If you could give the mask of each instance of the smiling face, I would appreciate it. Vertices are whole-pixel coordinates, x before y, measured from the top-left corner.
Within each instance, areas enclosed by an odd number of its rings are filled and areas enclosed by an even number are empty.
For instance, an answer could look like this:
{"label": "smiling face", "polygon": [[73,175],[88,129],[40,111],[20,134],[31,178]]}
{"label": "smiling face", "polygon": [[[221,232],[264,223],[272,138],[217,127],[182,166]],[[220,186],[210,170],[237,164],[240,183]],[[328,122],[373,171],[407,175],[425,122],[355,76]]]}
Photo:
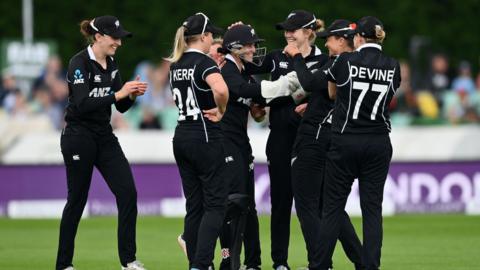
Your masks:
{"label": "smiling face", "polygon": [[309,29],[305,29],[301,28],[303,29],[298,29],[290,31],[286,30],[285,32],[284,30],[284,36],[288,44],[289,43],[293,43],[298,47],[302,47],[305,43],[309,43],[309,36],[311,35],[310,31],[313,31]]}
{"label": "smiling face", "polygon": [[330,56],[339,55],[342,51],[343,47],[343,43],[344,39],[340,37],[336,36],[328,36],[325,43],[325,47],[329,50],[329,54]]}
{"label": "smiling face", "polygon": [[107,56],[114,56],[116,52],[116,51],[122,44],[121,38],[117,39],[107,35],[98,34],[98,32],[95,36],[96,41],[95,42],[102,53]]}
{"label": "smiling face", "polygon": [[243,46],[242,51],[242,55],[241,55],[244,61],[248,62],[252,62],[253,60],[254,53],[256,52],[256,48],[254,44],[247,44]]}

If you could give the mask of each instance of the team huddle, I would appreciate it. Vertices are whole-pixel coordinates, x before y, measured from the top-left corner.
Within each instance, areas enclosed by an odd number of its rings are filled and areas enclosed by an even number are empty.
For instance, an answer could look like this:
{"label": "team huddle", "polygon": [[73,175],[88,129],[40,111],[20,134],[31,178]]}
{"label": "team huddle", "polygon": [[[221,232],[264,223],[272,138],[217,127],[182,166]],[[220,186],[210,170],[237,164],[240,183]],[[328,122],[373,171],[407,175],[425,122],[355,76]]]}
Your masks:
{"label": "team huddle", "polygon": [[[262,40],[252,26],[239,22],[230,25],[220,41],[212,37],[223,33],[203,12],[188,17],[177,30],[170,60],[170,87],[179,112],[173,142],[174,156],[179,169],[186,202],[186,213],[183,233],[178,240],[185,248],[190,270],[212,270],[216,241],[220,239],[222,261],[219,270],[262,269],[258,219],[255,204],[253,155],[247,131],[249,115],[256,121],[262,121],[268,112],[270,132],[266,146],[271,190],[271,256],[275,270],[289,270],[288,255],[291,212],[294,199],[307,251],[308,269],[333,269],[332,258],[337,238],[355,269],[379,269],[383,236],[382,221],[383,192],[392,154],[389,133],[391,129],[388,106],[400,83],[399,63],[382,52],[382,43],[386,35],[381,21],[371,16],[363,17],[355,23],[342,19],[336,20],[327,27],[309,11],[295,9],[275,28],[283,32],[287,45],[283,48],[267,52],[260,45]],[[123,29],[115,17],[101,16],[84,24],[86,38],[91,38],[91,45],[72,59],[69,68],[69,105],[66,118],[67,125],[62,136],[62,151],[67,169],[68,197],[61,224],[57,270],[72,269],[73,244],[79,220],[85,204],[93,166],[97,166],[117,198],[119,213],[119,253],[123,270],[145,270],[143,266],[135,257],[136,192],[129,166],[108,122],[112,103],[126,112],[137,96],[144,94],[147,85],[139,80],[122,84],[113,56],[121,38],[132,35]],[[363,243],[359,238],[344,208],[354,179],[358,179],[363,220]],[[95,87],[97,72],[108,84],[110,95],[101,96],[89,95]],[[328,53],[315,46],[316,37],[324,38]],[[78,84],[77,71],[88,80]],[[269,74],[269,80],[257,80],[259,74]],[[107,142],[101,146],[90,141],[95,139]],[[107,157],[116,156],[115,167]],[[80,155],[83,160],[72,160],[72,156]],[[243,246],[244,261],[239,257]],[[82,149],[75,149],[80,141]]]}

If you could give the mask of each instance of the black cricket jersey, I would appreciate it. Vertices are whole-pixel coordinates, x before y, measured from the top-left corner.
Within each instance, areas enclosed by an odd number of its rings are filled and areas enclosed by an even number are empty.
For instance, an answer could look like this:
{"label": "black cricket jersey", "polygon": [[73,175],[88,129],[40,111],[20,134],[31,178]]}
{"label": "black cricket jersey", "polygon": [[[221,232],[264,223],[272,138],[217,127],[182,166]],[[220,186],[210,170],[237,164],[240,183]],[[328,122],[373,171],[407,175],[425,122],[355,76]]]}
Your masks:
{"label": "black cricket jersey", "polygon": [[123,84],[118,67],[113,57],[106,57],[107,66],[105,70],[97,61],[92,49],[89,45],[87,48],[81,51],[71,58],[68,69],[67,78],[69,93],[65,116],[66,126],[62,134],[81,134],[84,130],[100,135],[107,134],[112,132],[112,128],[110,124],[111,112],[111,105],[114,104],[119,112],[124,112],[128,110],[134,102],[129,97],[116,101],[114,93],[120,90]]}
{"label": "black cricket jersey", "polygon": [[[300,122],[301,117],[294,111],[296,105],[291,96],[276,98],[267,105],[270,106],[269,120],[270,124],[270,129],[289,129],[293,127],[297,128]],[[284,53],[280,50],[275,50],[266,55],[264,60],[261,66],[257,66],[248,62],[245,66],[246,74],[257,74],[270,73],[272,81],[277,80],[281,75],[285,75],[294,70],[293,65],[293,59]],[[304,58],[308,70],[312,70],[317,69],[322,66],[327,61],[328,56],[322,53],[318,47],[312,46],[311,54]]]}
{"label": "black cricket jersey", "polygon": [[204,53],[195,49],[188,49],[179,60],[171,65],[169,76],[172,94],[174,100],[179,111],[177,126],[173,140],[198,140],[208,142],[212,140],[222,138],[223,134],[219,123],[213,122],[203,116],[202,111],[211,109],[217,107],[215,102],[213,93],[205,79],[208,75],[221,72],[214,60]]}
{"label": "black cricket jersey", "polygon": [[310,93],[308,104],[298,129],[298,134],[300,135],[318,138],[319,134],[322,129],[330,128],[332,119],[331,118],[333,110],[334,101],[329,98],[328,89],[328,82],[325,73],[332,64],[335,58],[330,57],[323,66],[318,69],[308,70],[303,57],[299,54],[294,56],[294,69],[297,73],[297,76],[302,87],[305,91]]}
{"label": "black cricket jersey", "polygon": [[221,126],[225,136],[231,139],[235,143],[243,146],[249,143],[248,132],[247,134],[248,117],[251,103],[264,104],[265,100],[261,95],[261,86],[253,77],[239,70],[232,56],[229,53],[226,57],[226,64],[221,68],[221,73],[229,89],[229,99],[226,111],[221,121]]}
{"label": "black cricket jersey", "polygon": [[392,98],[399,86],[401,81],[399,64],[397,60],[384,54],[380,45],[371,43],[367,43],[357,48],[354,52],[341,54],[336,60],[328,71],[327,76],[330,81],[335,82],[337,86],[335,106],[332,123],[332,131],[339,133],[389,133],[391,130],[388,107]]}

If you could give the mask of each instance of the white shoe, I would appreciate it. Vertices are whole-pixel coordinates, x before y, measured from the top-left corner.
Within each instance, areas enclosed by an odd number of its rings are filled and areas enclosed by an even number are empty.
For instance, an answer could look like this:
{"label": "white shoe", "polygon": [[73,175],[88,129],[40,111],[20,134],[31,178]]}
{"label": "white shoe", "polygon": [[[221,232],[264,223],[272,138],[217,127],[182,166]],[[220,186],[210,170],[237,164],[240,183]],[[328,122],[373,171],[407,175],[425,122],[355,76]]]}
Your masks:
{"label": "white shoe", "polygon": [[71,266],[68,267],[63,270],[76,270]]}
{"label": "white shoe", "polygon": [[132,262],[127,264],[127,267],[123,267],[120,269],[125,270],[147,270],[145,269],[143,263],[137,260],[136,260]]}
{"label": "white shoe", "polygon": [[288,270],[288,268],[286,266],[282,265],[278,266],[277,266],[275,270]]}
{"label": "white shoe", "polygon": [[186,243],[181,234],[177,237],[177,241],[180,247],[185,255],[186,256],[187,256],[187,252]]}

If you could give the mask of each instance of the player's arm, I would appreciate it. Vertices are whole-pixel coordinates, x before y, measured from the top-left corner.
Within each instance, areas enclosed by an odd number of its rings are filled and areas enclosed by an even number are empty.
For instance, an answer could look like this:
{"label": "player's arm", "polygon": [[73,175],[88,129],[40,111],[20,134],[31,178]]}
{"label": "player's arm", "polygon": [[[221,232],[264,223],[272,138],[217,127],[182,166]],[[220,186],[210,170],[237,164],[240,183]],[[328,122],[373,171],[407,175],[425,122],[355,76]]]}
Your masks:
{"label": "player's arm", "polygon": [[[345,82],[341,82],[338,80],[347,80],[344,78],[340,78],[342,70],[347,67],[344,64],[345,63],[344,59],[347,53],[343,53],[335,59],[330,68],[328,68],[325,72],[326,78],[328,81],[328,90],[329,96],[332,100],[336,98],[337,89],[337,85],[343,83]],[[349,72],[348,68],[347,68],[347,72]]]}
{"label": "player's arm", "polygon": [[229,95],[236,97],[251,98],[261,98],[261,89],[260,84],[255,82],[251,83],[245,80],[236,70],[232,70],[232,66],[225,66],[222,70],[222,75],[227,85],[229,91]]}
{"label": "player's arm", "polygon": [[293,57],[293,65],[294,69],[297,73],[298,79],[303,89],[308,92],[312,92],[320,87],[324,80],[322,80],[321,72],[317,72],[313,73],[309,71],[305,63],[305,61],[300,52]]}
{"label": "player's arm", "polygon": [[334,100],[335,99],[336,99],[337,86],[336,83],[330,82],[329,80],[328,85],[328,91],[330,99]]}
{"label": "player's arm", "polygon": [[76,106],[80,113],[86,113],[91,112],[103,107],[111,105],[115,102],[115,95],[109,95],[101,97],[90,97],[89,73],[87,68],[87,64],[80,58],[78,57],[73,59],[72,59],[69,65],[67,75],[67,81],[71,88],[71,102]]}
{"label": "player's arm", "polygon": [[215,102],[217,106],[219,112],[222,116],[225,113],[229,95],[227,84],[225,82],[221,74],[217,72],[216,73],[212,73],[207,76],[206,76],[205,80],[212,90]]}
{"label": "player's arm", "polygon": [[271,73],[273,71],[274,67],[274,62],[273,58],[272,53],[268,53],[265,57],[261,65],[257,65],[249,62],[246,62],[244,66],[245,68],[245,73],[250,75]]}

